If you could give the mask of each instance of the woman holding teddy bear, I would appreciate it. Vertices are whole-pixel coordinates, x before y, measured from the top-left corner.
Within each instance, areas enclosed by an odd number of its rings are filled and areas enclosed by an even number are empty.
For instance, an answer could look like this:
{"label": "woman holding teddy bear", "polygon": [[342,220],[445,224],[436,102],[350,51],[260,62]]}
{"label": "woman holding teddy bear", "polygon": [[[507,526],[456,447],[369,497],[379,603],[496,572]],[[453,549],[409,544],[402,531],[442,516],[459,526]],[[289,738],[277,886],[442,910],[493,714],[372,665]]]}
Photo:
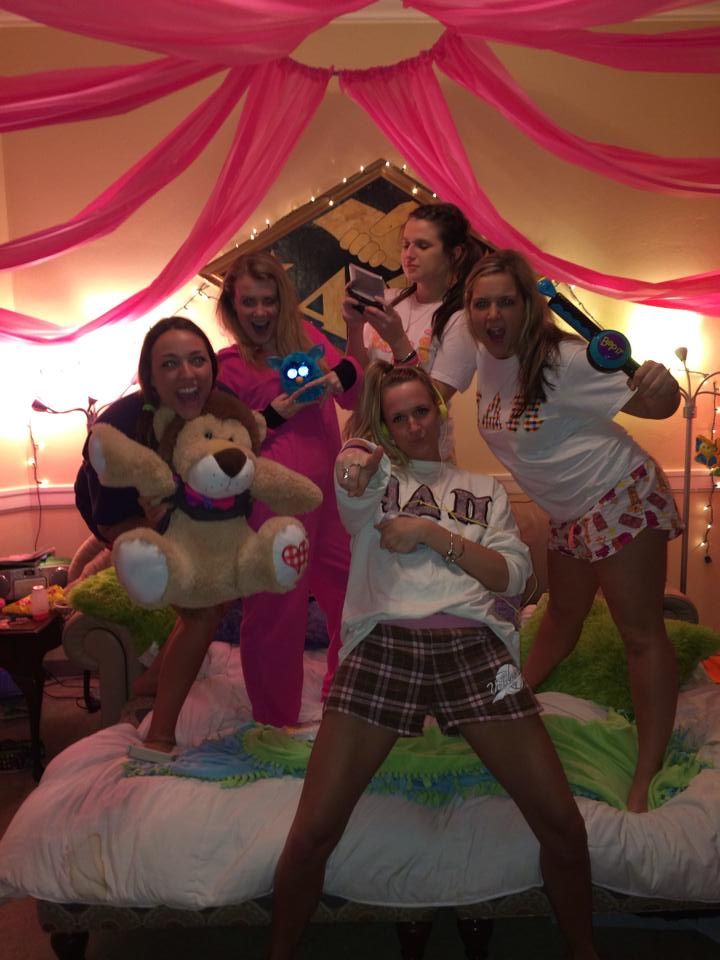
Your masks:
{"label": "woman holding teddy bear", "polygon": [[[218,368],[217,357],[207,336],[195,323],[185,317],[170,317],[159,321],[148,331],[142,344],[138,367],[140,390],[114,401],[99,419],[147,446],[156,447],[153,425],[153,412],[160,406],[168,407],[185,420],[191,420],[200,414],[215,384]],[[178,618],[160,653],[149,668],[136,682],[133,689],[134,695],[155,695],[150,727],[144,745],[132,745],[130,752],[135,759],[158,761],[167,760],[175,746],[175,727],[180,711],[223,615],[224,607],[220,605],[201,609],[177,609]],[[133,487],[113,488],[101,485],[88,457],[87,442],[83,451],[83,461],[75,483],[76,504],[91,531],[109,546],[123,532],[143,525],[162,529],[169,507],[140,498]]]}

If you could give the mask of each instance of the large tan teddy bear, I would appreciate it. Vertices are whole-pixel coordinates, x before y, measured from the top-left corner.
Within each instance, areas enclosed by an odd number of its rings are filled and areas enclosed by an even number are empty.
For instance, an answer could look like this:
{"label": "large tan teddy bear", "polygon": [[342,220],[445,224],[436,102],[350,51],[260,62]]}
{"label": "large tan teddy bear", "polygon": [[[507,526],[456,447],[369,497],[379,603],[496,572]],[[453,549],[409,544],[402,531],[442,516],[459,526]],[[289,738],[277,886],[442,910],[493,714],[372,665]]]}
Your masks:
{"label": "large tan teddy bear", "polygon": [[142,526],[122,534],[114,542],[112,556],[118,578],[134,601],[147,609],[172,605],[190,608],[211,606],[262,591],[287,592],[294,587],[308,563],[308,540],[303,524],[292,516],[271,517],[255,532],[247,522],[253,499],[259,499],[277,513],[306,513],[322,503],[322,491],[310,479],[258,454],[266,431],[265,421],[233,396],[214,389],[201,416],[187,422],[164,407],[154,414],[153,427],[159,443],[157,452],[131,439],[109,424],[96,423],[89,440],[89,457],[102,485],[113,487],[134,486],[142,497],[165,501],[171,507],[165,532]]}

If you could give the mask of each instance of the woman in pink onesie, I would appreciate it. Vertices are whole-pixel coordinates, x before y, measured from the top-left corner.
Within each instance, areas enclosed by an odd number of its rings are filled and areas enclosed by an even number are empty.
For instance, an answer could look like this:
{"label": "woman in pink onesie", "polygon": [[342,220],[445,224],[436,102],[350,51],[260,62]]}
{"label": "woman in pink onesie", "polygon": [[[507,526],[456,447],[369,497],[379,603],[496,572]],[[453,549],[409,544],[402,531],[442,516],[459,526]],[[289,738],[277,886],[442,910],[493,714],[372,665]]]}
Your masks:
{"label": "woman in pink onesie", "polygon": [[[240,641],[244,675],[255,721],[280,726],[298,722],[303,684],[303,656],[310,594],[316,598],[327,619],[329,642],[323,697],[337,667],[342,612],[350,560],[348,536],[339,519],[333,487],[334,463],[341,444],[335,401],[349,410],[354,406],[362,376],[358,361],[341,355],[328,339],[300,314],[297,295],[281,263],[269,253],[242,254],[227,272],[218,304],[219,320],[236,344],[220,351],[218,380],[226,384],[250,407],[261,412],[267,421],[268,433],[261,454],[310,477],[324,491],[323,505],[302,517],[311,544],[308,571],[294,590],[284,595],[262,593],[244,599]],[[318,361],[323,374],[292,393],[282,388],[279,369],[268,364],[297,351],[317,353],[316,344],[325,349]],[[271,514],[263,504],[255,503],[250,521],[255,529]]]}

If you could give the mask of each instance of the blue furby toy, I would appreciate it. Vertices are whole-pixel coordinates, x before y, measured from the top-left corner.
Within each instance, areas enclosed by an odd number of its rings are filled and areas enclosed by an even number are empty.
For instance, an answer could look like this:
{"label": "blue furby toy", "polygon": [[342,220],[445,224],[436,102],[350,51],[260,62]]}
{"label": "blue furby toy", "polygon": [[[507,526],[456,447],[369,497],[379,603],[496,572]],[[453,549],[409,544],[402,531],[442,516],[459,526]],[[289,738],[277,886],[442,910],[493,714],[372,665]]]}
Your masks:
{"label": "blue furby toy", "polygon": [[588,341],[587,358],[590,365],[599,371],[609,373],[621,370],[631,376],[638,370],[639,364],[631,358],[631,349],[629,341],[621,332],[613,330],[604,330],[588,317],[575,305],[564,296],[557,292],[552,281],[543,277],[536,286],[543,295],[549,297],[548,306],[577,332]]}
{"label": "blue furby toy", "polygon": [[[324,345],[319,344],[312,346],[308,352],[297,351],[283,357],[273,355],[266,360],[270,367],[279,371],[281,387],[285,393],[291,395],[306,384],[323,376],[323,371],[317,362],[325,353]],[[298,399],[296,403],[304,403],[318,399],[325,393],[326,387],[322,384],[315,388],[306,389]]]}

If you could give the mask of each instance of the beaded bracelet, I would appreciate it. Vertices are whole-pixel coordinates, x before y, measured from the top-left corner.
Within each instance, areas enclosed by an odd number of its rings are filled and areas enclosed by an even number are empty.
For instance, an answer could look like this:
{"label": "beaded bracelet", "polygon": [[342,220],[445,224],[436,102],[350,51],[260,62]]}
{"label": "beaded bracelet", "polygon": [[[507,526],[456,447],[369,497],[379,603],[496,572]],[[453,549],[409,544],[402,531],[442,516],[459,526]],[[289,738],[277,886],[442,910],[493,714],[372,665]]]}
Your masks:
{"label": "beaded bracelet", "polygon": [[450,566],[456,563],[463,555],[465,547],[465,541],[463,537],[459,537],[459,549],[456,553],[455,546],[455,535],[450,531],[450,537],[449,546],[447,551],[443,558],[446,564]]}

